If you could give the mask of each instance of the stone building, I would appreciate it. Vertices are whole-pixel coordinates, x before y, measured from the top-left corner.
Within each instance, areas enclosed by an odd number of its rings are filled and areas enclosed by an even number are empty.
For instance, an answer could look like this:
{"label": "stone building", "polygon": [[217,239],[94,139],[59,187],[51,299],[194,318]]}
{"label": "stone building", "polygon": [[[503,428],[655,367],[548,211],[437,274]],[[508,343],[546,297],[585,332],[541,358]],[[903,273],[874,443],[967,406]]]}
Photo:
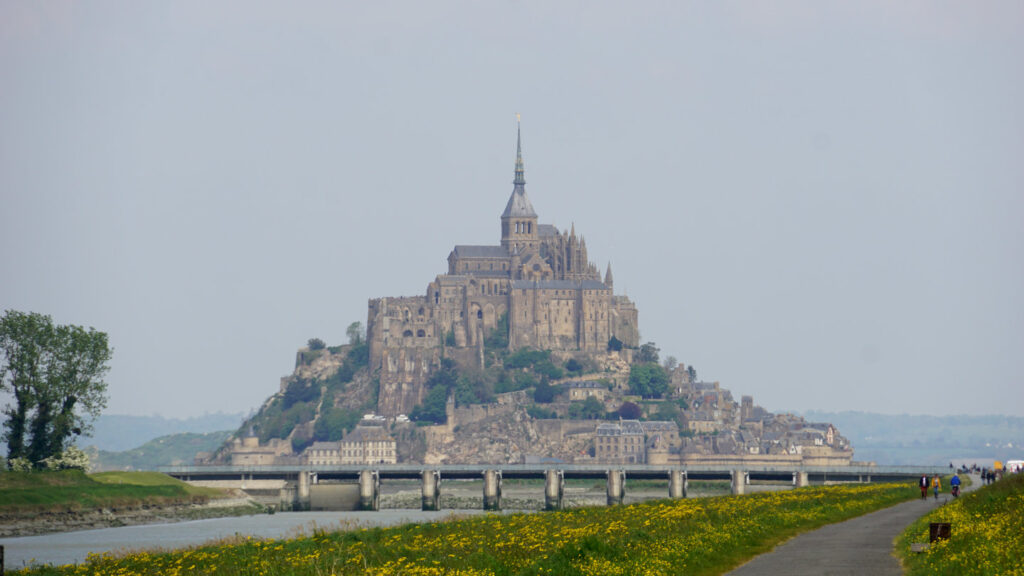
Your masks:
{"label": "stone building", "polygon": [[339,442],[315,442],[305,449],[302,455],[301,461],[307,465],[337,465],[341,464],[341,451]]}
{"label": "stone building", "polygon": [[567,387],[570,401],[581,401],[585,400],[589,397],[594,397],[598,400],[603,402],[609,393],[608,386],[599,382],[593,381],[580,381],[576,382],[568,382]]}
{"label": "stone building", "polygon": [[448,256],[448,272],[435,277],[422,296],[372,299],[368,305],[367,333],[371,370],[380,369],[379,413],[389,416],[410,412],[425,394],[423,384],[432,369],[440,363],[441,354],[464,359],[480,358],[485,338],[495,330],[507,331],[507,347],[512,350],[525,347],[561,351],[604,352],[613,336],[630,348],[639,344],[638,311],[628,297],[615,295],[610,263],[603,277],[589,258],[584,238],[574,230],[560,231],[553,225],[541,224],[525,189],[525,172],[519,135],[512,193],[500,218],[500,242],[495,245],[456,245]]}
{"label": "stone building", "polygon": [[632,464],[645,462],[645,438],[643,430],[638,421],[634,420],[624,420],[614,423],[602,423],[597,426],[595,437],[595,459],[602,463]]}
{"label": "stone building", "polygon": [[272,438],[265,444],[261,444],[258,438],[250,431],[249,435],[242,438],[235,438],[230,445],[229,457],[231,465],[240,466],[265,466],[277,463],[279,457],[290,454],[291,450],[290,442],[282,439]]}
{"label": "stone building", "polygon": [[344,465],[357,464],[374,464],[379,463],[392,464],[397,462],[396,442],[381,425],[358,425],[340,441],[340,464]]}
{"label": "stone building", "polygon": [[621,420],[617,422],[600,424],[596,427],[594,442],[595,447],[594,456],[595,460],[602,463],[654,463],[663,464],[668,462],[670,450],[679,444],[679,430],[676,422],[666,421],[651,421]]}

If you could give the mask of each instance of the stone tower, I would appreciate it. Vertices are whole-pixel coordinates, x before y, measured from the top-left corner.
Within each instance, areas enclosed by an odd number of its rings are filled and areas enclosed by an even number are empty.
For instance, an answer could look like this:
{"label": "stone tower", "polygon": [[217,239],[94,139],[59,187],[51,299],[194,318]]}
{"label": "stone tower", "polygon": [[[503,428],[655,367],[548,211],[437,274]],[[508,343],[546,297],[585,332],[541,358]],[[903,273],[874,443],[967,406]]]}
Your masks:
{"label": "stone tower", "polygon": [[513,184],[514,188],[504,211],[501,216],[501,246],[510,253],[516,253],[536,250],[538,246],[538,234],[537,215],[525,191],[525,179],[521,143],[521,131],[517,125],[517,151]]}

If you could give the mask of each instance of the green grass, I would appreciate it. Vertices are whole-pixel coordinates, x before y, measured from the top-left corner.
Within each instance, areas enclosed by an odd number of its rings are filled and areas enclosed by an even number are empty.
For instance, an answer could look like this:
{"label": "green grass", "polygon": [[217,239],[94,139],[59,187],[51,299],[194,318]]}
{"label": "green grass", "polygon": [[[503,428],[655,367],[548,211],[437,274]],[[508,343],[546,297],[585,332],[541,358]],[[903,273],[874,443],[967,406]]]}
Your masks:
{"label": "green grass", "polygon": [[241,539],[174,552],[136,552],[120,557],[99,555],[80,567],[36,567],[20,573],[36,575],[65,574],[182,574],[240,576],[263,574],[295,576],[343,575],[506,576],[551,574],[578,576],[594,574],[697,575],[719,574],[801,532],[860,515],[916,497],[916,489],[903,483],[816,487],[741,496],[654,501],[635,505],[581,508],[561,512],[480,516],[467,519],[340,532],[316,531],[313,536],[281,540]]}
{"label": "green grass", "polygon": [[154,472],[112,472],[87,475],[78,470],[38,471],[26,473],[0,472],[0,513],[19,514],[39,512],[133,507],[145,505],[165,505],[187,503],[198,503],[224,495],[220,490],[194,487],[165,475]]}
{"label": "green grass", "polygon": [[[908,575],[1024,575],[1024,474],[1014,474],[992,484],[983,486],[929,513],[911,525],[897,540],[896,548]],[[912,552],[912,543],[929,543],[929,527],[930,523],[950,523],[952,538],[931,543],[924,553]]]}

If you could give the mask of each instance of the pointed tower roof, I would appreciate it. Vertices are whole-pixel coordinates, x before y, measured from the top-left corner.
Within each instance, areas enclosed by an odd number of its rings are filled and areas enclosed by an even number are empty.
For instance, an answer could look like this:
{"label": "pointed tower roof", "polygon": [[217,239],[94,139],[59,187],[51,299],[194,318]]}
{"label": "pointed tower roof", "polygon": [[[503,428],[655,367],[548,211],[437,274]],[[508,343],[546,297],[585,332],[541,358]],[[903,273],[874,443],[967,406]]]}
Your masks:
{"label": "pointed tower roof", "polygon": [[501,218],[524,217],[536,218],[537,216],[525,191],[525,172],[521,149],[521,128],[520,130],[517,114],[517,150],[515,167],[514,189]]}
{"label": "pointed tower roof", "polygon": [[607,266],[604,283],[610,286],[613,284],[613,277],[611,267],[609,262]]}

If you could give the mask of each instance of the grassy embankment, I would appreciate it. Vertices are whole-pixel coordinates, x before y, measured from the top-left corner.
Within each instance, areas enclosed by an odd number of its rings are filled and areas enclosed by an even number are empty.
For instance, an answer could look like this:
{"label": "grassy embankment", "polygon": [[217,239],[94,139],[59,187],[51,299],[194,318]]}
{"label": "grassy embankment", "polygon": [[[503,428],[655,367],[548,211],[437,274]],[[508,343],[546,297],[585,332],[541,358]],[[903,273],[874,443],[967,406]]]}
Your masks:
{"label": "grassy embankment", "polygon": [[212,498],[223,497],[224,493],[217,489],[194,487],[158,472],[109,472],[87,475],[78,470],[40,471],[26,473],[0,472],[0,515],[22,515],[46,512],[80,511],[105,508],[134,508],[142,506],[162,506],[178,504],[203,503]]}
{"label": "grassy embankment", "polygon": [[299,575],[443,575],[560,575],[613,574],[632,575],[719,574],[801,532],[915,498],[917,490],[907,483],[818,487],[745,496],[656,501],[628,506],[582,508],[559,512],[485,516],[445,522],[341,532],[316,531],[313,536],[282,540],[244,540],[175,552],[139,552],[120,557],[93,557],[83,565],[58,568],[38,567],[20,573],[36,575],[63,574],[130,575],[134,574]]}
{"label": "grassy embankment", "polygon": [[[929,513],[910,526],[897,541],[897,550],[909,575],[1024,575],[1024,473],[1006,477],[997,483],[981,487]],[[911,552],[911,543],[928,542],[931,522],[947,522],[951,524],[951,539],[935,542],[923,553]]]}

